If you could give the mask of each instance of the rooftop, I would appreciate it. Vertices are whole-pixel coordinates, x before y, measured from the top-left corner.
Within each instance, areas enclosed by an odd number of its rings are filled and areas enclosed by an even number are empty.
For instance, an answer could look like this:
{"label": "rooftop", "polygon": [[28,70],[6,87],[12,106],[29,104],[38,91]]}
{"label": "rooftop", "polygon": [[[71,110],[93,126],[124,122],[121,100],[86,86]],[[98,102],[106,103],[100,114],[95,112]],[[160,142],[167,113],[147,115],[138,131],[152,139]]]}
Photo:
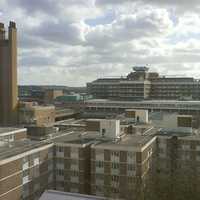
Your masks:
{"label": "rooftop", "polygon": [[169,104],[167,103],[171,104],[175,104],[173,103],[180,104],[200,104],[200,101],[186,101],[170,100],[151,100],[135,101],[120,101],[116,100],[102,99],[89,99],[91,100],[87,100],[86,102],[103,103],[112,103],[110,102],[115,103],[156,103],[154,104],[158,103]]}
{"label": "rooftop", "polygon": [[157,130],[153,129],[151,131],[152,134],[146,135],[139,135],[135,134],[125,135],[121,138],[116,140],[105,141],[94,144],[93,147],[97,148],[121,150],[123,151],[123,150],[127,151],[128,150],[133,151],[131,150],[137,149],[139,152],[143,147],[144,149],[145,145],[155,139],[155,137],[154,137]]}
{"label": "rooftop", "polygon": [[45,141],[39,142],[33,141],[26,139],[25,140],[15,141],[16,142],[5,143],[1,145],[0,146],[0,159],[1,161],[8,158],[24,153],[30,150],[36,149],[36,148],[44,146],[50,144],[50,142]]}
{"label": "rooftop", "polygon": [[25,131],[27,130],[23,128],[8,127],[0,127],[0,135],[7,134],[5,135],[10,134],[14,134],[18,132]]}
{"label": "rooftop", "polygon": [[99,132],[95,132],[89,131],[91,132],[77,131],[73,131],[72,133],[67,135],[63,136],[53,139],[53,140],[55,143],[70,144],[82,146],[82,145],[86,146],[84,145],[89,145],[97,141],[102,139],[103,138],[99,136],[101,136]]}
{"label": "rooftop", "polygon": [[55,140],[55,139],[63,136],[63,137],[67,135],[73,133],[71,132],[61,132],[57,133],[51,134],[44,140],[40,141],[26,139],[14,141],[15,142],[6,142],[0,143],[0,160],[2,160],[18,155],[34,149],[42,147],[48,145],[53,144],[53,140]]}
{"label": "rooftop", "polygon": [[39,200],[106,200],[106,199],[108,200],[108,198],[95,196],[81,194],[75,193],[64,192],[52,190],[48,190],[46,191],[42,194],[42,195]]}

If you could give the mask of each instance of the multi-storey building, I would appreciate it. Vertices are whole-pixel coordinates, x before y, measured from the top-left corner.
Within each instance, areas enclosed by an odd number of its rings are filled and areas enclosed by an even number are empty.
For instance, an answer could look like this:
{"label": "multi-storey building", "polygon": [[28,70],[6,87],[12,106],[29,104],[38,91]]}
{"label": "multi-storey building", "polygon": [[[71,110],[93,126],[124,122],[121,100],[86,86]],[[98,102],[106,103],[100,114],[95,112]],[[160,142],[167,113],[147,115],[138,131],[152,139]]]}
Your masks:
{"label": "multi-storey building", "polygon": [[17,110],[18,102],[17,97],[18,99],[17,77],[17,32],[16,25],[14,22],[10,22],[8,30],[8,39],[3,23],[0,23],[0,114],[0,124],[5,126],[6,125],[16,125],[17,123]]}
{"label": "multi-storey building", "polygon": [[91,193],[98,196],[107,196],[116,199],[137,199],[140,193],[140,189],[144,181],[150,170],[150,165],[152,165],[152,155],[155,149],[155,138],[150,136],[131,135],[125,137],[120,140],[116,141],[105,141],[101,143],[100,142],[92,145],[91,152]]}
{"label": "multi-storey building", "polygon": [[150,70],[146,67],[133,67],[134,71],[127,75],[127,77],[113,78],[106,78],[98,79],[92,82],[87,84],[87,88],[89,93],[93,95],[96,98],[106,99],[125,100],[138,100],[153,99],[176,100],[185,99],[189,99],[200,100],[200,89],[199,91],[200,85],[199,80],[195,80],[194,78],[180,77],[169,77],[161,76],[157,73],[147,71]]}
{"label": "multi-storey building", "polygon": [[59,190],[64,191],[79,193],[86,194],[90,194],[90,145],[96,140],[97,134],[91,134],[83,135],[79,132],[74,132],[72,134],[58,138],[54,140],[55,148],[55,175],[55,189]]}
{"label": "multi-storey building", "polygon": [[25,199],[29,200],[34,199],[38,199],[42,192],[47,188],[53,188],[53,144],[46,142],[35,142],[28,140],[23,139],[13,142],[9,142],[5,141],[1,143],[0,150],[0,200],[16,200]]}
{"label": "multi-storey building", "polygon": [[160,182],[156,187],[158,191],[157,199],[180,198],[184,199],[184,198],[188,197],[191,199],[198,199],[200,192],[199,188],[200,180],[199,174],[200,170],[199,166],[200,160],[200,137],[199,133],[187,134],[183,134],[179,131],[174,132],[160,133],[157,137],[157,147],[156,156],[154,162],[154,172],[152,176],[152,180],[150,180],[151,188],[155,188],[156,183]]}
{"label": "multi-storey building", "polygon": [[[18,129],[4,128],[0,129],[0,200],[13,199],[13,200],[28,199],[38,199],[42,192],[47,189],[52,189],[61,191],[106,197],[106,198],[134,200],[143,194],[148,185],[148,181],[153,173],[154,177],[159,177],[162,174],[163,180],[173,180],[171,179],[166,179],[164,175],[169,174],[167,177],[177,177],[179,169],[190,169],[198,178],[199,153],[200,139],[198,129],[192,129],[192,116],[188,115],[169,115],[165,117],[161,115],[156,115],[149,121],[147,111],[129,109],[122,118],[116,119],[92,119],[79,121],[77,131],[74,125],[72,130],[70,127],[59,132],[53,133],[39,141],[33,141],[26,139],[26,129]],[[82,126],[85,121],[84,131]]]}

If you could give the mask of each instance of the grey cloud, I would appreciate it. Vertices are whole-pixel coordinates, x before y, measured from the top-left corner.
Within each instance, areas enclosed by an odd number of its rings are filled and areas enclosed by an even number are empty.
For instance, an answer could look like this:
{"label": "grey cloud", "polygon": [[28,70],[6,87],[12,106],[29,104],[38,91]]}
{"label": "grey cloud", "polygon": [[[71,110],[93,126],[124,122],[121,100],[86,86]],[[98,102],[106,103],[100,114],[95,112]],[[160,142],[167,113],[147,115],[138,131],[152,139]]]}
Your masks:
{"label": "grey cloud", "polygon": [[40,55],[35,56],[30,54],[32,53],[27,54],[30,56],[24,56],[20,59],[19,64],[23,66],[30,67],[30,66],[41,67],[50,66],[48,65],[52,66],[56,66],[57,65],[57,61],[56,57],[46,56],[42,55],[38,56]]}
{"label": "grey cloud", "polygon": [[119,5],[125,3],[142,2],[153,5],[157,5],[174,6],[186,8],[199,6],[200,4],[199,0],[189,0],[191,1],[185,0],[153,0],[149,1],[149,0],[117,0],[96,0],[96,4],[97,6],[112,5]]}
{"label": "grey cloud", "polygon": [[88,45],[93,45],[97,47],[108,47],[109,43],[121,42],[140,39],[142,38],[149,37],[157,37],[161,36],[167,32],[171,27],[172,29],[172,22],[166,12],[160,13],[151,11],[153,12],[145,13],[144,13],[140,15],[122,15],[111,24],[103,26],[98,26],[94,28],[85,36],[87,41]]}
{"label": "grey cloud", "polygon": [[[175,30],[172,17],[180,18],[172,8],[184,9],[192,12],[192,8],[198,8],[199,2],[194,0],[188,1],[168,0],[142,0],[138,1],[130,0],[96,0],[96,6],[94,4],[95,0],[4,0],[0,0],[0,5],[2,12],[1,18],[6,21],[13,19],[17,22],[20,48],[19,51],[19,78],[20,83],[33,84],[52,84],[52,80],[55,80],[55,84],[76,85],[83,85],[87,82],[99,77],[124,75],[128,73],[134,64],[151,64],[152,70],[167,73],[176,73],[176,71],[182,69],[187,71],[191,65],[191,74],[198,70],[199,58],[199,49],[196,41],[193,46],[185,39],[184,43],[189,43],[184,45],[174,39],[172,44],[173,35],[179,34],[180,30]],[[100,16],[104,16],[107,8],[101,7],[109,3],[111,8],[116,12],[115,20],[106,25],[97,25],[91,26],[84,24],[84,19],[90,18],[95,19],[96,13],[101,12]],[[183,18],[184,25],[181,31],[182,33],[187,28],[193,32],[193,25],[185,23]],[[120,6],[125,6],[121,10]],[[130,2],[132,7],[128,6]],[[191,16],[191,21],[193,20],[193,16]],[[135,4],[132,2],[140,2]],[[119,6],[116,9],[115,5]],[[196,29],[197,34],[199,29]]]}
{"label": "grey cloud", "polygon": [[[47,42],[66,45],[77,45],[83,43],[83,39],[81,35],[81,27],[80,29],[79,25],[73,24],[69,24],[62,21],[60,21],[57,23],[52,22],[48,21],[46,21],[42,23],[37,27],[32,30],[29,31],[32,36],[34,36],[33,38],[29,37],[31,43],[34,39],[43,41],[45,44],[45,40]],[[25,46],[26,45],[26,41],[24,41]]]}

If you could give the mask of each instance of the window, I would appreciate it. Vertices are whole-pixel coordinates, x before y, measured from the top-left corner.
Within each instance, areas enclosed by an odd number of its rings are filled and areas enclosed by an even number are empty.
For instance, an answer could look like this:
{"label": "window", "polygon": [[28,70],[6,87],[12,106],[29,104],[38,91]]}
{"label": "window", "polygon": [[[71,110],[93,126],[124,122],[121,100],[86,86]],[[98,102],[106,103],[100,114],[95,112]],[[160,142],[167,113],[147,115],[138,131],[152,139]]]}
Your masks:
{"label": "window", "polygon": [[64,148],[59,146],[58,148],[58,152],[64,152]]}
{"label": "window", "polygon": [[102,161],[97,161],[96,163],[96,167],[101,168],[105,167],[104,166],[104,162]]}
{"label": "window", "polygon": [[103,128],[102,131],[102,135],[104,136],[106,132],[106,129]]}
{"label": "window", "polygon": [[127,167],[128,171],[134,171],[135,170],[135,166],[132,164],[128,164]]}
{"label": "window", "polygon": [[119,163],[112,163],[111,167],[113,168],[111,169],[119,169]]}
{"label": "window", "polygon": [[57,158],[57,160],[56,165],[57,169],[64,169],[64,159],[60,158]]}
{"label": "window", "polygon": [[28,156],[24,157],[23,158],[23,163],[27,163],[29,160],[28,161]]}
{"label": "window", "polygon": [[128,159],[129,158],[135,158],[135,153],[133,152],[127,152]]}
{"label": "window", "polygon": [[25,177],[29,175],[29,170],[25,170],[24,172],[23,170],[23,177]]}
{"label": "window", "polygon": [[112,193],[119,193],[119,188],[112,188]]}
{"label": "window", "polygon": [[112,151],[111,154],[111,156],[114,156],[119,157],[119,152],[115,151]]}
{"label": "window", "polygon": [[153,152],[152,149],[152,147],[148,152],[148,156],[151,156]]}
{"label": "window", "polygon": [[59,169],[58,171],[57,169],[57,175],[60,176],[64,176],[64,170]]}
{"label": "window", "polygon": [[111,175],[111,180],[115,182],[119,182],[119,176],[113,175],[112,177]]}
{"label": "window", "polygon": [[71,171],[71,175],[70,180],[72,183],[79,183],[79,172],[77,171]]}

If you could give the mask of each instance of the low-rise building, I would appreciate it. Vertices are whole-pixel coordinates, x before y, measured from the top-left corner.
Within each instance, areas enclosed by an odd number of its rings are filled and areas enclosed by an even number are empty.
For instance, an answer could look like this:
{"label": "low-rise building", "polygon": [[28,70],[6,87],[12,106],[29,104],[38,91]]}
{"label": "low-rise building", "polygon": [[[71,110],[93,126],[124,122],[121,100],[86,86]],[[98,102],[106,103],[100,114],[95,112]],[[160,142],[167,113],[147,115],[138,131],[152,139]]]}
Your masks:
{"label": "low-rise building", "polygon": [[19,113],[19,123],[26,126],[30,126],[32,125],[42,127],[40,126],[52,125],[55,121],[55,107],[53,106],[40,106],[36,103],[32,102],[24,102],[20,104]]}

